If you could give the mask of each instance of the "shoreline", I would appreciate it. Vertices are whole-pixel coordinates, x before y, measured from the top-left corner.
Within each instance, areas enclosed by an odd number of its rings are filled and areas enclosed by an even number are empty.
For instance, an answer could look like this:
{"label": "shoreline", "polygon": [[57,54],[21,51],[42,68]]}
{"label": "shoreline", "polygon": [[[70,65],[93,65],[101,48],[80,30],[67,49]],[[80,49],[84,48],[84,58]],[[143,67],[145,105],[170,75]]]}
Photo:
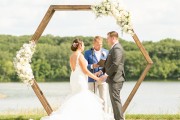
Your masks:
{"label": "shoreline", "polygon": [[[174,79],[146,79],[142,82],[180,82],[180,80]],[[46,81],[44,82],[40,81],[36,81],[39,83],[62,83],[71,82],[68,80],[60,80],[58,81]],[[136,79],[127,79],[126,82],[135,82],[139,79],[138,78]],[[1,81],[0,83],[24,83],[22,81],[12,82],[3,82]],[[0,94],[1,96],[1,92]]]}

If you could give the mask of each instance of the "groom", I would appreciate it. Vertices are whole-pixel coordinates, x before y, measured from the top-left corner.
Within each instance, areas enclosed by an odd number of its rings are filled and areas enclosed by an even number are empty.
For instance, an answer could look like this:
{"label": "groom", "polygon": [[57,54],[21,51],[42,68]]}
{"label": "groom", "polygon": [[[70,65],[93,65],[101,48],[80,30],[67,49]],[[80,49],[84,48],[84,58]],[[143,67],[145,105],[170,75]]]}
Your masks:
{"label": "groom", "polygon": [[118,40],[118,33],[114,31],[107,33],[107,42],[108,44],[111,48],[108,55],[107,59],[102,70],[102,71],[97,72],[96,75],[98,76],[103,73],[105,73],[106,76],[107,74],[107,78],[106,82],[108,83],[109,87],[109,92],[112,105],[113,109],[114,115],[115,120],[124,120],[122,108],[122,105],[120,97],[120,92],[122,88],[123,84],[125,80],[124,65],[124,51],[121,45]]}

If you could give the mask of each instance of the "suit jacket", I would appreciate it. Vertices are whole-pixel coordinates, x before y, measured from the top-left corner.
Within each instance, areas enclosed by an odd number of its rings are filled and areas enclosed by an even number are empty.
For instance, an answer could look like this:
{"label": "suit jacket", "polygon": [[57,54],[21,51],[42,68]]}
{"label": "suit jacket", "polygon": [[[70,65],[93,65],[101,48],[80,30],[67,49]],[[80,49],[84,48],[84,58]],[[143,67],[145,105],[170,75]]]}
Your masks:
{"label": "suit jacket", "polygon": [[[88,61],[88,67],[87,65],[88,70],[92,72],[93,74],[93,69],[91,69],[91,65],[99,62],[97,58],[93,49],[91,49],[86,51],[85,50],[85,55],[84,55],[86,60]],[[106,59],[108,54],[108,50],[107,50],[103,48],[101,50],[101,59]],[[99,67],[94,69],[94,73],[100,71],[98,70],[102,70],[102,67]],[[88,82],[94,82],[95,80],[89,77],[88,80]]]}
{"label": "suit jacket", "polygon": [[119,44],[121,43],[116,43],[118,44],[115,44],[111,50],[110,50],[106,61],[103,69],[102,70],[104,74],[105,72],[108,76],[107,80],[105,81],[108,83],[115,83],[125,81],[124,63],[124,51],[121,45]]}

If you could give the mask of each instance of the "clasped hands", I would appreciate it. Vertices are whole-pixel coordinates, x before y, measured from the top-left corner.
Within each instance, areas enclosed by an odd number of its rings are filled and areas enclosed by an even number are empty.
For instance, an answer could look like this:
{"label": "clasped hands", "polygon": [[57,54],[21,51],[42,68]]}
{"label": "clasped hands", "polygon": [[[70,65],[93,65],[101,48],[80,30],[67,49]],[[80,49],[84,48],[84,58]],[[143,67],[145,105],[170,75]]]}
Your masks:
{"label": "clasped hands", "polygon": [[[108,76],[107,75],[102,75],[104,73],[101,70],[95,73],[94,73],[94,75],[100,78],[100,81],[104,82],[107,79]],[[101,75],[102,75],[102,76]]]}

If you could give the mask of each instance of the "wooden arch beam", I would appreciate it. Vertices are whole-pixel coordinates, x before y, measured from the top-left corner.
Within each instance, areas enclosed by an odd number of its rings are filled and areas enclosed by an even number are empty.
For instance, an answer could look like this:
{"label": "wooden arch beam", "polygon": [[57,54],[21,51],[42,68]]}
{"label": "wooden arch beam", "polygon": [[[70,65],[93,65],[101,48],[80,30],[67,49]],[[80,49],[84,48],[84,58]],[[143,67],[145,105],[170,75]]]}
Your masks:
{"label": "wooden arch beam", "polygon": [[[36,42],[37,43],[40,37],[51,19],[55,12],[56,11],[90,11],[91,9],[91,5],[51,5],[45,15],[38,27],[31,39],[31,40]],[[135,34],[132,36],[136,44],[147,62],[147,65],[142,73],[139,78],[133,89],[125,102],[125,104],[123,106],[123,112],[125,112],[129,104],[133,98],[137,91],[139,87],[143,81],[146,75],[153,63],[148,53],[140,41],[136,34]],[[43,94],[43,93],[39,87],[35,79],[34,78],[34,82],[31,87],[33,87],[32,88],[39,99],[44,108],[48,115],[50,115],[53,111],[51,107]]]}
{"label": "wooden arch beam", "polygon": [[41,22],[36,31],[32,37],[31,40],[35,41],[36,42],[37,42],[44,31],[46,27],[51,19],[55,12],[56,11],[76,11],[74,10],[79,11],[90,11],[91,9],[91,5],[51,5],[45,15]]}

